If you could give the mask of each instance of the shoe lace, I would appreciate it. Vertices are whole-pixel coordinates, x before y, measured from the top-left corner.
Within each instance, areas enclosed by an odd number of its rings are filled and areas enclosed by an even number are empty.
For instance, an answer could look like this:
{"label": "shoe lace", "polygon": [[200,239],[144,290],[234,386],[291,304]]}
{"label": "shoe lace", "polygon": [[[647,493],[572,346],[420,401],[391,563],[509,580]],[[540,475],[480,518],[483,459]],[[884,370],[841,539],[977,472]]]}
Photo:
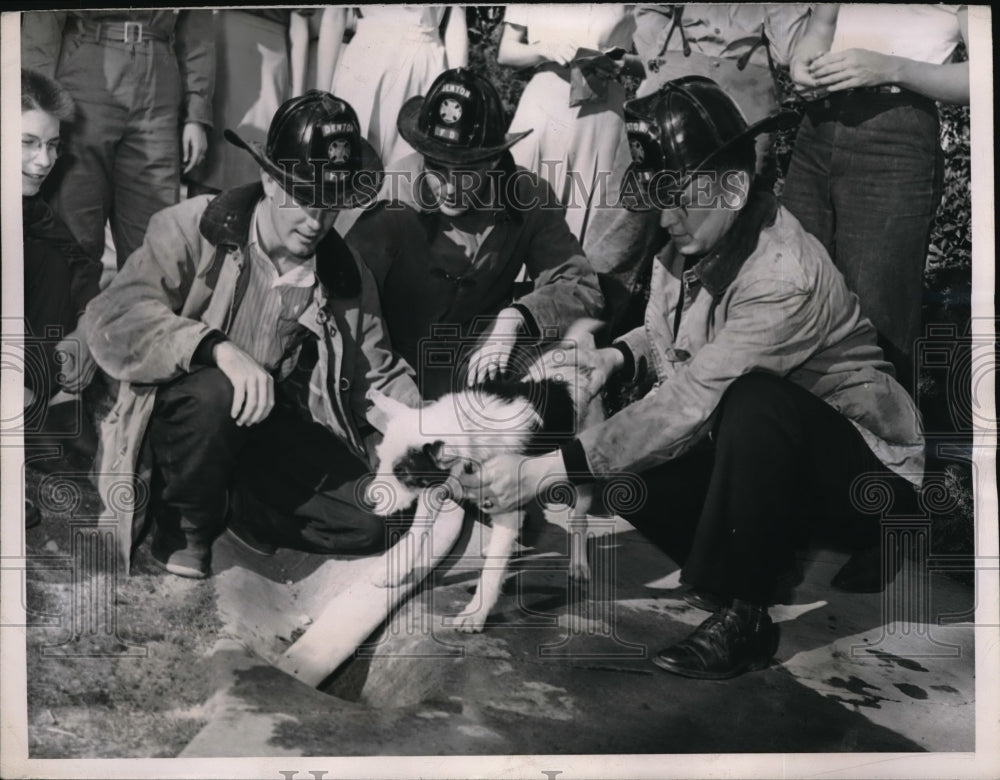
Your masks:
{"label": "shoe lace", "polygon": [[734,610],[727,608],[718,611],[709,616],[689,639],[692,643],[710,651],[722,651],[728,654],[732,652],[736,641],[743,633],[743,622]]}

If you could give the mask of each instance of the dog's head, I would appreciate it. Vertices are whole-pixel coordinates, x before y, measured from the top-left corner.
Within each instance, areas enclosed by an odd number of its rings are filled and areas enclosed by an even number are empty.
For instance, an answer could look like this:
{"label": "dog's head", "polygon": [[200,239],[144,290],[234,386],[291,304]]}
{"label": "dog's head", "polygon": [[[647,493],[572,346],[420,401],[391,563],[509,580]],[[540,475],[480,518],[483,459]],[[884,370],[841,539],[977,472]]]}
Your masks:
{"label": "dog's head", "polygon": [[376,449],[378,461],[378,473],[366,492],[366,499],[375,505],[375,511],[381,515],[387,515],[411,507],[423,489],[445,483],[460,465],[455,457],[446,457],[444,440],[429,438],[421,432],[420,410],[411,408],[375,390],[370,390],[368,395],[385,421],[383,439]]}

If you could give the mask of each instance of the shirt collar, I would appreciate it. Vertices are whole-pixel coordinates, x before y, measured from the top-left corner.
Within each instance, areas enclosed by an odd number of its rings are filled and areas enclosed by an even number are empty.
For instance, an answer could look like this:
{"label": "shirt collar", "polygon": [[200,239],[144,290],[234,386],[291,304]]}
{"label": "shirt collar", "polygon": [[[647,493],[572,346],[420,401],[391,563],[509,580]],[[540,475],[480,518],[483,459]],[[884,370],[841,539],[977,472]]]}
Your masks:
{"label": "shirt collar", "polygon": [[261,209],[265,207],[266,199],[260,199],[252,214],[249,235],[248,250],[259,262],[260,267],[265,268],[271,287],[313,287],[316,283],[316,261],[315,254],[290,269],[280,276],[275,265],[268,255],[264,252],[260,238],[258,217]]}

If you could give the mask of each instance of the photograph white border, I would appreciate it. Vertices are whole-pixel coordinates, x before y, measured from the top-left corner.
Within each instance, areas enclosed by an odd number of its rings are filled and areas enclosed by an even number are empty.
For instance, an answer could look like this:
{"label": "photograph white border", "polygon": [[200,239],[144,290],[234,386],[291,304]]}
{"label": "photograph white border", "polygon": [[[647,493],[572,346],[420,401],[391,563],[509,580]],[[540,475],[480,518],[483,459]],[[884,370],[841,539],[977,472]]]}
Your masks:
{"label": "photograph white border", "polygon": [[[996,431],[978,428],[974,441],[974,460],[982,481],[976,485],[977,557],[976,660],[976,753],[869,754],[865,753],[793,754],[522,756],[436,757],[161,759],[57,760],[28,759],[25,644],[24,611],[22,597],[24,556],[22,455],[17,442],[3,441],[0,554],[0,644],[3,673],[0,677],[0,776],[7,778],[283,778],[283,771],[297,770],[297,777],[314,777],[309,772],[326,773],[326,777],[465,778],[664,778],[669,777],[984,778],[1000,776],[1000,624],[1000,583],[995,465]],[[972,69],[971,140],[973,255],[972,319],[977,339],[994,339],[996,274],[994,238],[993,81],[991,11],[988,6],[969,6],[969,53]],[[10,322],[23,314],[20,182],[14,169],[13,146],[18,133],[19,55],[19,13],[3,11],[0,46],[2,60],[0,177],[2,181],[2,298],[4,337],[12,336]],[[16,417],[22,407],[22,389],[16,372],[2,372],[2,419]],[[995,419],[993,377],[979,383],[981,419]]]}

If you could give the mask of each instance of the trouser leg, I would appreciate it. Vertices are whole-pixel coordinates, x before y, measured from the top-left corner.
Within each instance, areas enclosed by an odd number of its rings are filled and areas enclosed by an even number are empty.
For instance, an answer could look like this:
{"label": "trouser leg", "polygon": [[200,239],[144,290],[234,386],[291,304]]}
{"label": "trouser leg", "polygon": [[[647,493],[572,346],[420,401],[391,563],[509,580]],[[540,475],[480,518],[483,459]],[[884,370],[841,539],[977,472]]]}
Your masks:
{"label": "trouser leg", "polygon": [[119,268],[142,243],[151,215],[178,202],[180,191],[180,146],[178,120],[182,93],[176,58],[171,47],[165,44],[155,43],[134,57],[135,71],[131,97],[133,109],[118,149],[113,172],[114,202],[112,229]]}
{"label": "trouser leg", "polygon": [[836,219],[832,203],[832,166],[834,150],[835,123],[828,120],[815,119],[808,113],[803,118],[796,137],[792,155],[781,196],[781,202],[801,223],[806,231],[818,238],[833,259],[836,253],[835,240]]}
{"label": "trouser leg", "polygon": [[943,166],[937,112],[932,102],[918,97],[854,95],[835,100],[826,107],[816,104],[809,109],[799,130],[781,201],[827,249],[850,289],[858,295],[862,313],[871,320],[879,335],[879,344],[896,369],[897,380],[911,392],[915,384],[913,354],[920,335],[924,269],[931,224],[940,201]]}
{"label": "trouser leg", "polygon": [[36,370],[25,370],[25,386],[30,387],[39,403],[45,403],[58,389],[57,376],[61,368],[55,359],[55,347],[59,340],[71,332],[75,324],[71,295],[71,273],[65,258],[53,249],[42,247],[39,251],[25,252],[24,279],[24,312],[30,338],[25,343],[26,359]]}
{"label": "trouser leg", "polygon": [[84,41],[72,36],[65,36],[56,77],[72,96],[76,107],[76,117],[69,135],[67,150],[54,175],[58,176],[58,188],[53,200],[53,208],[63,219],[87,254],[97,261],[103,256],[105,244],[105,226],[112,209],[112,179],[117,145],[123,133],[127,119],[127,109],[113,93],[129,68],[127,52]]}
{"label": "trouser leg", "polygon": [[[756,372],[734,381],[721,402],[714,430],[714,455],[710,463],[668,463],[644,475],[647,484],[658,485],[661,492],[672,482],[676,491],[696,493],[704,485],[704,501],[693,528],[690,510],[675,528],[669,521],[673,514],[668,504],[664,509],[667,521],[655,532],[668,540],[659,542],[683,566],[682,579],[693,587],[758,604],[766,604],[779,577],[792,565],[795,548],[806,543],[819,523],[835,526],[857,546],[869,545],[878,539],[879,519],[865,514],[852,498],[852,485],[862,475],[875,475],[894,493],[897,508],[913,500],[914,490],[904,479],[886,470],[851,423],[822,400],[788,380]],[[686,498],[689,506],[698,499],[693,495]],[[690,479],[690,492],[683,486]]]}
{"label": "trouser leg", "polygon": [[265,421],[241,460],[237,488],[240,494],[241,523],[251,529],[256,537],[278,546],[325,554],[377,552],[390,546],[396,533],[409,522],[389,522],[374,513],[363,503],[363,491],[370,471],[368,465],[327,429],[313,421],[304,419],[284,408],[279,408]]}
{"label": "trouser leg", "polygon": [[227,493],[239,454],[246,442],[251,429],[238,427],[230,415],[234,389],[228,379],[218,368],[204,368],[158,388],[148,432],[148,440],[154,455],[154,481],[159,489],[153,492],[153,512],[158,528],[158,538],[177,550],[191,543],[206,548],[223,529],[227,504]]}
{"label": "trouser leg", "polygon": [[833,204],[837,215],[835,264],[842,272],[849,288],[857,294],[863,315],[867,316],[878,331],[879,344],[896,369],[896,379],[911,393],[915,385],[914,362],[915,342],[921,336],[923,282],[931,225],[941,199],[943,156],[940,148],[937,110],[932,102],[921,99],[910,105],[890,108],[858,123],[846,110],[840,131],[848,147],[839,155],[838,175],[832,183]]}

